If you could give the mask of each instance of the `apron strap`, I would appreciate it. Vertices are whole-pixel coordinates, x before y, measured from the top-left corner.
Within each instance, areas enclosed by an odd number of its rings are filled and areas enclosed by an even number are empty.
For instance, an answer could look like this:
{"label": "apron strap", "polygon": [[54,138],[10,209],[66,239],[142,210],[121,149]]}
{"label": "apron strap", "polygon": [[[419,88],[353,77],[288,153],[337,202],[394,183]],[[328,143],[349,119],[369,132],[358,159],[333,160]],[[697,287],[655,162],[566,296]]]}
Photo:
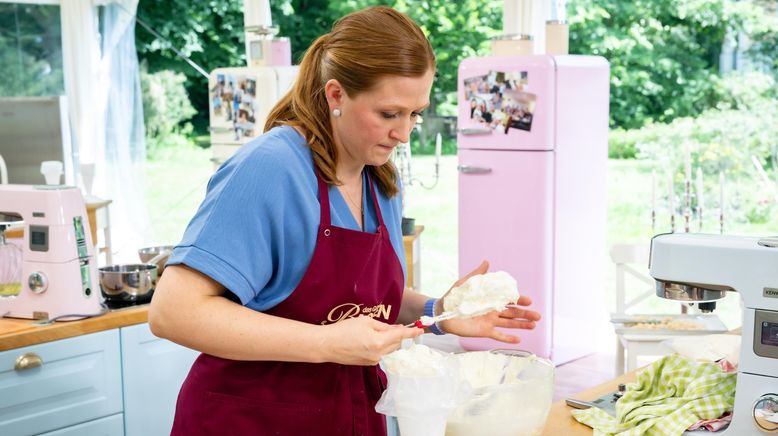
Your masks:
{"label": "apron strap", "polygon": [[373,203],[376,212],[379,228],[384,227],[384,223],[378,201],[375,189],[374,184],[371,177],[369,172],[367,172],[367,177]]}
{"label": "apron strap", "polygon": [[328,227],[331,226],[330,205],[328,190],[328,186],[322,179],[318,170],[314,170],[317,178],[319,192],[320,210],[320,225]]}

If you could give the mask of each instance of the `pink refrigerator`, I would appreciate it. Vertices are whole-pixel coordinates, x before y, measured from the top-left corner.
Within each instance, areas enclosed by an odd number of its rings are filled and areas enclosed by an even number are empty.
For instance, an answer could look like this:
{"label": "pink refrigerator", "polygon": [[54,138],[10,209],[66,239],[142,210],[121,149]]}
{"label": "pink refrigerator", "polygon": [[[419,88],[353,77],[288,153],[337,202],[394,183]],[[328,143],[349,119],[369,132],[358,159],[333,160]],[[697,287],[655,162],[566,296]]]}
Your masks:
{"label": "pink refrigerator", "polygon": [[481,338],[461,338],[461,345],[467,349],[513,348],[527,350],[560,364],[593,352],[592,341],[605,312],[601,307],[606,249],[606,175],[609,98],[609,65],[603,57],[531,55],[527,56],[469,58],[460,63],[458,85],[459,230],[459,273],[463,276],[485,259],[490,261],[492,271],[505,270],[517,279],[520,293],[532,297],[534,309],[541,313],[542,319],[533,331],[517,330],[522,342],[516,346]]}

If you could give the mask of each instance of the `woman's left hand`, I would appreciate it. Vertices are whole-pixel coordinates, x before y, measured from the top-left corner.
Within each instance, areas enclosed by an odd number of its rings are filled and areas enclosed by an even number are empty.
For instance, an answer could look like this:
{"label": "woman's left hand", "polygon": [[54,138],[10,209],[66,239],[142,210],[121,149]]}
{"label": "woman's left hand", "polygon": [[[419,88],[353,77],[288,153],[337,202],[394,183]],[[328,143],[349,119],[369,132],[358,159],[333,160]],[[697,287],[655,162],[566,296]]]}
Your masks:
{"label": "woman's left hand", "polygon": [[[518,307],[510,306],[501,311],[492,311],[484,315],[470,318],[457,318],[439,322],[439,325],[444,332],[469,337],[485,337],[508,343],[520,343],[520,338],[496,329],[496,327],[516,329],[525,329],[530,330],[535,328],[536,323],[541,317],[539,312],[523,308],[532,304],[532,300],[527,296],[521,296],[516,303]],[[483,262],[480,266],[465,277],[459,280],[454,286],[458,286],[474,274],[483,274],[488,271],[488,262]],[[440,307],[445,296],[438,301]],[[435,312],[441,313],[442,309]]]}

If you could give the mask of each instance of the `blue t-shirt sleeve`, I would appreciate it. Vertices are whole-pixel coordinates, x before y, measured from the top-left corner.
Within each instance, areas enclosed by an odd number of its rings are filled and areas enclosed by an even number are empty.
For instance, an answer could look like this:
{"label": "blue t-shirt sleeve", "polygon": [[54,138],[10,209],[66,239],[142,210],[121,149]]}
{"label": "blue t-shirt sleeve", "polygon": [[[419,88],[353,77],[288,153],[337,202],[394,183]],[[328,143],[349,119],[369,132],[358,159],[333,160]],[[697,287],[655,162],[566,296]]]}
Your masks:
{"label": "blue t-shirt sleeve", "polygon": [[[290,176],[289,163],[282,153],[247,145],[247,149],[226,162],[214,175],[209,183],[205,199],[188,226],[182,239],[170,259],[169,264],[184,264],[212,278],[236,295],[244,305],[256,298],[261,291],[268,288],[286,288],[288,294],[297,283],[273,283],[279,272],[287,269],[279,265],[279,259],[286,258],[284,251],[299,249],[301,254],[312,250],[315,241],[305,241],[306,235],[284,228],[286,214],[317,216],[309,211],[295,211],[303,206],[302,202],[289,202],[290,191],[307,189],[299,181]],[[317,196],[316,192],[307,187],[308,195]],[[307,264],[310,259],[294,259]]]}

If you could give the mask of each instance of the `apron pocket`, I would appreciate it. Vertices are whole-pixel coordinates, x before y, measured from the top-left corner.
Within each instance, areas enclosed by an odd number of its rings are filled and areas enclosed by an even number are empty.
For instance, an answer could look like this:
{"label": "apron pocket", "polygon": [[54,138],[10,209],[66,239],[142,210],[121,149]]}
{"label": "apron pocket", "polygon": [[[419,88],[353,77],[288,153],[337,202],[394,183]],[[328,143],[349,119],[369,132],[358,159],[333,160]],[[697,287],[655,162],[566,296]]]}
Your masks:
{"label": "apron pocket", "polygon": [[208,416],[203,418],[204,427],[208,434],[273,435],[304,435],[343,434],[336,427],[334,410],[328,410],[323,403],[313,404],[289,403],[237,396],[213,392],[206,392],[206,399]]}

